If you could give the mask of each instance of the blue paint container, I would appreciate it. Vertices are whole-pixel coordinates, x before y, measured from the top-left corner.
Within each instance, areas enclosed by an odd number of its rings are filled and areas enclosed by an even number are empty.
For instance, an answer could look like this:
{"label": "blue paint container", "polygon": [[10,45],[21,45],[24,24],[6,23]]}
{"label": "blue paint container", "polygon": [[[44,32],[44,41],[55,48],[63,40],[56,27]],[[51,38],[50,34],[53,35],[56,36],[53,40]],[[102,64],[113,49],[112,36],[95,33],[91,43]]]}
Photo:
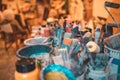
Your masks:
{"label": "blue paint container", "polygon": [[[40,65],[41,65],[40,68],[45,66],[51,63],[51,59],[50,55],[52,54],[53,50],[53,48],[48,46],[49,45],[34,45],[30,46],[26,46],[20,49],[16,52],[16,56],[19,58],[24,58],[28,59],[29,58],[33,58],[37,61],[41,61]],[[41,63],[42,63],[43,64],[41,64]]]}
{"label": "blue paint container", "polygon": [[19,58],[35,58],[40,55],[47,54],[51,54],[53,52],[53,48],[48,46],[49,45],[34,45],[30,46],[26,46],[22,48],[21,47],[18,51],[17,49],[16,56]]}
{"label": "blue paint container", "polygon": [[[105,43],[104,49],[104,53],[105,53],[111,58],[109,62],[108,69],[109,67],[109,75],[111,75],[120,74],[120,49],[119,51],[120,47],[120,33],[116,34],[115,34],[111,36],[106,39],[105,39],[104,43]],[[115,78],[115,75],[113,80],[120,80],[120,77],[116,76]]]}
{"label": "blue paint container", "polygon": [[106,69],[106,71],[102,71],[90,70],[87,75],[88,75],[87,78],[88,76],[88,80],[107,80],[108,78],[109,73]]}
{"label": "blue paint container", "polygon": [[[41,80],[45,80],[44,77],[47,73],[52,72],[61,72],[66,76],[68,80],[76,80],[74,75],[71,70],[63,66],[56,64],[51,64],[49,65],[44,68],[43,69],[41,73]],[[61,75],[60,74],[60,76],[61,76]]]}

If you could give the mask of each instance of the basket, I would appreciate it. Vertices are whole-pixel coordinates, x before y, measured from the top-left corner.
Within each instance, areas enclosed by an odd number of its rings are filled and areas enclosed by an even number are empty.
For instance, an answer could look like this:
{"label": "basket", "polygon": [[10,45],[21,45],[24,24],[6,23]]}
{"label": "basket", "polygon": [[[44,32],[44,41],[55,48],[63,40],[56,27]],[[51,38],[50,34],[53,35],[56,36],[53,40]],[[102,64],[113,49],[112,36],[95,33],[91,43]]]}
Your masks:
{"label": "basket", "polygon": [[[63,72],[61,73],[65,74],[65,76],[66,76],[68,80],[76,80],[74,75],[72,71],[69,69],[63,66],[56,64],[51,64],[47,66],[42,69],[41,74],[41,80],[45,80],[44,77],[48,72]],[[61,75],[60,74],[60,76],[61,76]]]}

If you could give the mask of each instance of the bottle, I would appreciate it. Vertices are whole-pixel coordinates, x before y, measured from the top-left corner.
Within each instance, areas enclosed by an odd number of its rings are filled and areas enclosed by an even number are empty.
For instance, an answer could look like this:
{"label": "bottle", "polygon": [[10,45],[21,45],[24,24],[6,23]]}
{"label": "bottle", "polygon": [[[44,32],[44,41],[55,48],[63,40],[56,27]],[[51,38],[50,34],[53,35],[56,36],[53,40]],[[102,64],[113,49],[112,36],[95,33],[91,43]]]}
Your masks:
{"label": "bottle", "polygon": [[36,65],[34,60],[32,59],[21,59],[17,61],[15,65],[16,65],[15,78],[15,80],[40,80],[40,76],[39,72],[41,72],[37,69],[39,68],[36,68]]}

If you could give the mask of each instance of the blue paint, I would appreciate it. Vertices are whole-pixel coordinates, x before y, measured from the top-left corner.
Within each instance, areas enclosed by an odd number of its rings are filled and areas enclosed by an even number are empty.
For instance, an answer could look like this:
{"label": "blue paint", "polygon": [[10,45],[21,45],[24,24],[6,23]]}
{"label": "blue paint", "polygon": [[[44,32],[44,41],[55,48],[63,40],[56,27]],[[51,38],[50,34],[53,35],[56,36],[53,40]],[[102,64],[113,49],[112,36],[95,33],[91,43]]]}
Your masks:
{"label": "blue paint", "polygon": [[41,52],[37,53],[30,55],[31,58],[34,58],[40,55],[49,54],[46,52]]}
{"label": "blue paint", "polygon": [[18,50],[16,55],[18,56],[16,57],[23,58],[29,58],[33,55],[35,58],[37,55],[44,54],[51,54],[53,52],[53,48],[46,45],[35,45],[31,46],[26,46]]}
{"label": "blue paint", "polygon": [[[71,70],[63,66],[55,64],[51,64],[46,67],[44,69],[42,74],[44,75],[48,73],[49,72],[53,71],[62,72],[65,74],[68,79],[69,80],[76,80],[74,75]],[[42,80],[44,80],[43,77]]]}

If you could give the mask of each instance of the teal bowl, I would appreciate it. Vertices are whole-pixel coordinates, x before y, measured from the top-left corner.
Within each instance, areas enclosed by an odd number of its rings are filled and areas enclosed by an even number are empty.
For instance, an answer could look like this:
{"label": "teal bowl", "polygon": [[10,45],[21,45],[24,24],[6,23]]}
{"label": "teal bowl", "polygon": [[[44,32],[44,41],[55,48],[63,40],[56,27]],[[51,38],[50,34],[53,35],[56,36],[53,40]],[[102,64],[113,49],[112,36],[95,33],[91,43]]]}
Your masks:
{"label": "teal bowl", "polygon": [[41,80],[45,80],[44,77],[44,75],[48,73],[49,72],[54,72],[52,71],[57,72],[63,72],[67,78],[69,80],[76,80],[74,75],[72,71],[69,69],[63,66],[56,64],[50,64],[44,68],[43,69],[41,73]]}
{"label": "teal bowl", "polygon": [[40,37],[36,38],[30,38],[25,40],[24,43],[25,46],[38,45],[42,45],[43,44],[48,45],[52,44],[52,40],[48,40],[51,38],[43,37]]}
{"label": "teal bowl", "polygon": [[18,50],[17,49],[16,56],[19,58],[36,58],[38,56],[45,54],[52,54],[53,50],[53,48],[47,45],[34,45],[30,46],[27,46],[23,47]]}

